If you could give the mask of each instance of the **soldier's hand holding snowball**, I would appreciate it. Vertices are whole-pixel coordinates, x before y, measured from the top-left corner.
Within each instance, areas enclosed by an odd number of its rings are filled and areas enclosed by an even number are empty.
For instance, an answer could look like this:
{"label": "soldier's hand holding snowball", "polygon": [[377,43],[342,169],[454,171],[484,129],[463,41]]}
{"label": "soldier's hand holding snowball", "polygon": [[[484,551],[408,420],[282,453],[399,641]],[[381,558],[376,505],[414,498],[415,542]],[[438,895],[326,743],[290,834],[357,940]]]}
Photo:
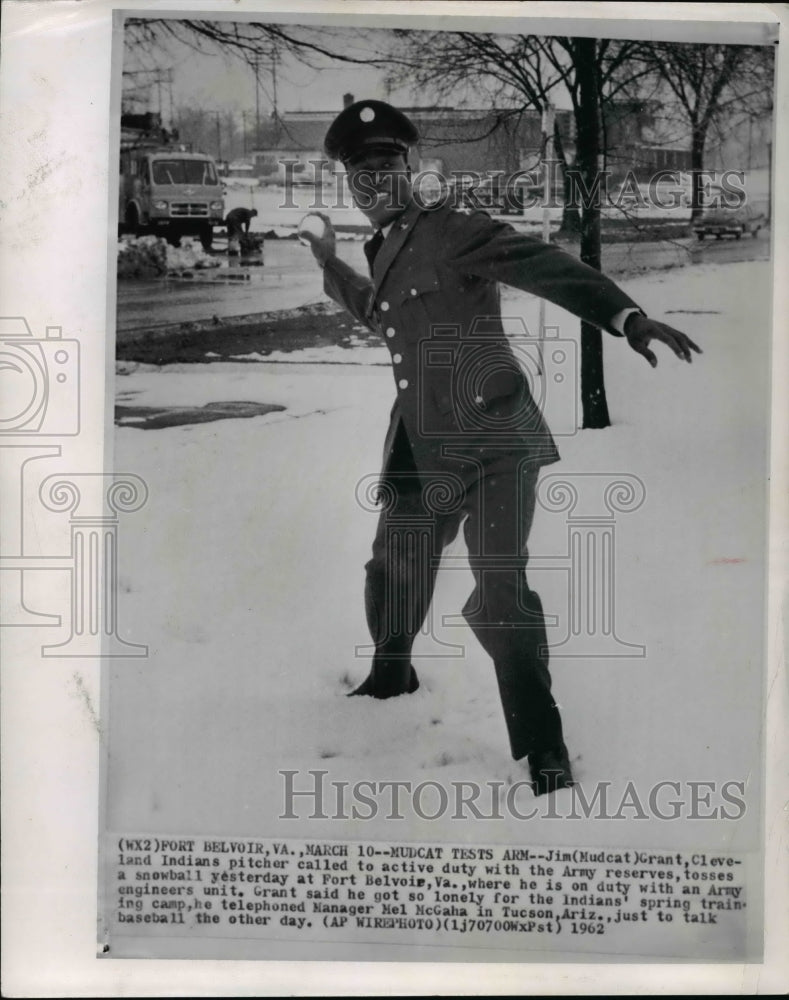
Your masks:
{"label": "soldier's hand holding snowball", "polygon": [[323,213],[310,213],[303,218],[299,226],[298,235],[300,240],[310,247],[319,265],[323,267],[328,259],[336,254],[336,236],[334,228],[328,216]]}

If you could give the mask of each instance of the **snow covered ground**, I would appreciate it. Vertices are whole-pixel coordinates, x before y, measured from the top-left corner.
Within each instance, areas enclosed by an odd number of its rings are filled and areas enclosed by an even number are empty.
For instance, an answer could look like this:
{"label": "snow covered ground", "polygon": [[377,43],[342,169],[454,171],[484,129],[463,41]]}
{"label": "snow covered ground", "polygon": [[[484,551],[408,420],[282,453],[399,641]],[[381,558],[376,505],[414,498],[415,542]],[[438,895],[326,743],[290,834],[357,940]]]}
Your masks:
{"label": "snow covered ground", "polygon": [[[246,400],[285,405],[282,413],[146,432],[127,426],[116,430],[115,469],[143,475],[151,491],[147,507],[124,520],[120,543],[120,620],[125,638],[150,645],[149,659],[119,661],[111,668],[108,828],[270,836],[347,837],[520,843],[753,847],[756,807],[741,822],[635,820],[557,821],[549,798],[536,800],[540,817],[527,821],[342,822],[280,822],[283,783],[278,770],[291,769],[327,771],[326,780],[511,781],[528,777],[510,758],[492,666],[467,627],[444,619],[457,614],[472,585],[461,542],[453,543],[439,579],[432,616],[438,641],[460,645],[462,656],[440,658],[435,638],[420,637],[414,659],[423,684],[415,695],[385,702],[345,697],[348,684],[366,676],[370,658],[355,651],[366,640],[362,578],[377,515],[361,508],[354,491],[361,478],[377,472],[394,389],[385,350],[361,346],[284,355],[278,363],[227,363],[138,370],[117,378],[118,400],[143,406]],[[606,376],[613,427],[558,437],[563,460],[545,474],[628,473],[642,479],[647,495],[641,508],[617,517],[616,630],[622,640],[646,646],[645,658],[552,659],[554,684],[578,778],[591,792],[595,782],[610,781],[615,804],[629,780],[645,795],[657,781],[744,781],[755,795],[759,784],[767,431],[769,415],[770,263],[689,267],[621,282],[649,314],[685,330],[705,351],[689,366],[662,349],[655,372],[621,340],[606,338]],[[566,627],[566,514],[538,509],[531,537],[531,556],[556,558],[556,570],[534,570],[529,579],[559,623],[551,641]],[[536,325],[537,300],[507,290],[505,310]],[[549,305],[547,321],[577,340],[577,321]],[[536,805],[524,791],[521,809]]]}

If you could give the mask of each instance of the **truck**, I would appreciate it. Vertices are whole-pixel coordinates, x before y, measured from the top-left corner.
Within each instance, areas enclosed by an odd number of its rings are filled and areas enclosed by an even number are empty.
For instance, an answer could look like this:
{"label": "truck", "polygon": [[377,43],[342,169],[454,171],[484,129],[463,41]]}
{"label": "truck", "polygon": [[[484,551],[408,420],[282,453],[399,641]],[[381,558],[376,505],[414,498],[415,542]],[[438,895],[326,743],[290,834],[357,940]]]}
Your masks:
{"label": "truck", "polygon": [[172,141],[165,129],[152,129],[125,128],[122,121],[119,197],[119,233],[160,235],[176,246],[184,235],[197,236],[205,249],[211,248],[214,226],[222,226],[224,215],[224,189],[213,158]]}

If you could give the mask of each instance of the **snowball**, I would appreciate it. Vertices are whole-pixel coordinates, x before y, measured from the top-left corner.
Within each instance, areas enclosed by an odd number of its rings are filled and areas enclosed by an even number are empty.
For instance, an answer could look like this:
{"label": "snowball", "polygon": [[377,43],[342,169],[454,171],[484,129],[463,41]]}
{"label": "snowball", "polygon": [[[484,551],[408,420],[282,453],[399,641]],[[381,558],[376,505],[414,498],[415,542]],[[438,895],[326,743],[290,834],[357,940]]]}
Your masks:
{"label": "snowball", "polygon": [[298,231],[301,241],[309,246],[309,240],[302,238],[302,233],[310,233],[318,238],[324,237],[326,232],[326,228],[324,220],[316,214],[312,213],[305,216],[300,222]]}

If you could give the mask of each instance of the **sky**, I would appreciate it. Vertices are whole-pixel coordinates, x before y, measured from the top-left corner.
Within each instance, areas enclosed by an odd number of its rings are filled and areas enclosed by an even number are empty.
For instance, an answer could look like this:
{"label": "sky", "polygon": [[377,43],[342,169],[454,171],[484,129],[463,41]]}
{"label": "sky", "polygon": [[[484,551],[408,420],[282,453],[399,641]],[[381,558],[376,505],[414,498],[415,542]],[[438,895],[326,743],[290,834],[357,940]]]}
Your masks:
{"label": "sky", "polygon": [[[133,79],[143,84],[139,92],[140,102],[133,109],[139,111],[160,111],[166,126],[178,124],[178,110],[198,109],[211,113],[233,113],[239,133],[253,128],[256,116],[255,72],[243,59],[222,53],[208,42],[202,42],[202,52],[183,42],[168,39],[165,47],[153,49],[127,48],[124,70],[145,71]],[[384,71],[363,62],[354,64],[316,54],[310,57],[310,65],[283,51],[278,62],[276,77],[277,111],[281,114],[296,111],[322,111],[339,113],[343,106],[343,95],[350,92],[357,101],[366,97],[387,100],[402,107],[429,106],[436,103],[473,107],[489,106],[490,97],[470,89],[451,97],[440,97],[428,86],[417,89],[411,86],[388,89]],[[324,26],[306,36],[309,40],[327,48],[364,60],[391,47],[392,30],[365,30]],[[274,109],[274,84],[271,64],[260,60],[259,118],[261,123],[270,117]],[[552,103],[556,109],[570,108],[569,94],[559,84],[551,92]],[[164,82],[146,89],[145,82],[163,78],[169,71],[172,85]],[[757,137],[757,145],[766,148],[763,129]],[[688,126],[681,120],[678,127],[684,133]],[[125,76],[126,85],[133,78]]]}
{"label": "sky", "polygon": [[[186,45],[170,40],[166,50],[151,54],[127,54],[123,70],[172,69],[172,101],[175,108],[189,106],[221,111],[230,110],[255,113],[255,73],[240,59],[212,52],[196,53]],[[423,90],[417,95],[409,89],[387,90],[383,73],[375,67],[359,65],[316,57],[316,66],[309,66],[284,53],[277,69],[277,103],[279,112],[306,110],[342,110],[343,94],[349,92],[357,99],[368,98],[387,99],[407,105],[431,104],[431,96]],[[273,110],[273,82],[271,68],[260,66],[260,113],[263,118]],[[148,101],[147,110],[159,111],[159,89],[154,85],[148,94],[142,93],[143,102]],[[169,93],[166,85],[161,86],[161,100],[164,117],[169,117]],[[154,77],[139,76],[141,82]],[[324,43],[331,44],[327,36]]]}

